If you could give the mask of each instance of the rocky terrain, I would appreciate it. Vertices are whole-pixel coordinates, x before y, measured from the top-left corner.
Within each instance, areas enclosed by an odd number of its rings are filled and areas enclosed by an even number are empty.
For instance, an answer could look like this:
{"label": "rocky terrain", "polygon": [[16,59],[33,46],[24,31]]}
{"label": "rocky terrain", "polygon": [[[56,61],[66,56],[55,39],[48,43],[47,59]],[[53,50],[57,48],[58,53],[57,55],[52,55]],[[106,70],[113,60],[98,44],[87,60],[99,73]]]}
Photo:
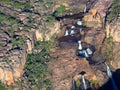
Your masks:
{"label": "rocky terrain", "polygon": [[[73,86],[72,81],[74,80],[76,83],[76,90],[83,90],[84,85],[82,83],[81,78],[82,78],[80,73],[84,71],[85,73],[85,80],[87,81],[88,89],[97,90],[101,89],[103,84],[106,88],[106,84],[109,79],[106,72],[107,72],[106,65],[103,63],[106,62],[115,73],[113,76],[115,77],[116,85],[119,85],[119,76],[117,71],[120,67],[119,62],[120,64],[119,55],[119,45],[120,41],[119,37],[120,25],[120,19],[117,15],[117,19],[112,20],[112,22],[107,21],[106,17],[107,17],[109,9],[112,4],[112,0],[50,0],[1,0],[0,3],[0,78],[1,82],[5,84],[8,90],[12,86],[14,90],[24,90],[28,89],[35,90],[71,90]],[[81,40],[83,49],[89,48],[93,51],[92,55],[88,58],[82,57],[79,56],[78,41]],[[72,32],[70,30],[72,26],[75,26],[75,33],[65,36],[66,30],[68,30],[68,34]],[[82,21],[82,25],[79,26],[77,23],[78,20]],[[120,2],[119,0],[118,0],[118,7]],[[103,86],[103,90],[105,90]]]}

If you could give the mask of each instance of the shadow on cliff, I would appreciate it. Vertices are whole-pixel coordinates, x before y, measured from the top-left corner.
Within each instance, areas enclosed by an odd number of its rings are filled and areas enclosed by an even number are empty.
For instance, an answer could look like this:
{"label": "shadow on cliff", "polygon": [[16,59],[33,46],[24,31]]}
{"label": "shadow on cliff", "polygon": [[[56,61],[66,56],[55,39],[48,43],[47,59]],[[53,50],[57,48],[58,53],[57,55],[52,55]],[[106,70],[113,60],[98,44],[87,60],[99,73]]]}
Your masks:
{"label": "shadow on cliff", "polygon": [[[113,73],[112,77],[115,83],[115,85],[113,87],[112,80],[110,79],[102,86],[97,90],[120,90],[120,69],[118,69],[114,72]],[[116,85],[117,89],[114,88]]]}

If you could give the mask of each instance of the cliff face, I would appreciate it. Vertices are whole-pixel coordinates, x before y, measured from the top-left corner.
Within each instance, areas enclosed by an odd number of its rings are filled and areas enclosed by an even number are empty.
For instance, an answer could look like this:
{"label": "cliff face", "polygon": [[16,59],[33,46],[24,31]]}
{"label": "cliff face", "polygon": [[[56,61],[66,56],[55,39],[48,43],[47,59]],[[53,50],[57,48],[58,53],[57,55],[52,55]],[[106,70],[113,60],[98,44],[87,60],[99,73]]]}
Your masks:
{"label": "cliff face", "polygon": [[[18,1],[20,0],[12,1],[14,0],[6,0],[8,1],[1,0],[0,3],[0,45],[0,80],[4,83],[8,85],[10,85],[14,83],[14,81],[15,81],[21,77],[24,71],[23,71],[26,61],[27,55],[28,53],[31,54],[34,47],[36,41],[42,41],[43,39],[47,40],[51,40],[50,39],[54,34],[59,32],[59,29],[60,25],[57,21],[55,22],[54,18],[48,15],[53,14],[52,9],[53,11],[52,6],[47,7],[45,5],[49,5],[50,2],[47,2],[47,1],[43,3],[44,5],[42,6],[39,5],[43,2],[40,2],[36,0],[32,1],[34,0],[29,1],[27,0]],[[50,8],[48,7],[52,8],[46,10],[46,8]],[[50,23],[46,21],[49,19]]]}
{"label": "cliff face", "polygon": [[[53,61],[50,62],[49,69],[50,73],[51,73],[54,90],[71,90],[71,82],[73,79],[76,81],[82,78],[81,77],[80,72],[84,71],[86,72],[85,76],[88,81],[99,81],[100,84],[103,84],[107,79],[105,71],[106,69],[104,64],[102,63],[105,59],[109,59],[108,63],[115,69],[119,68],[119,48],[118,50],[120,40],[119,37],[119,29],[120,21],[119,17],[115,22],[106,25],[106,32],[103,27],[105,22],[106,16],[107,11],[111,4],[111,0],[44,0],[1,0],[0,3],[0,79],[4,84],[11,85],[16,81],[23,76],[27,55],[33,53],[44,51],[44,49],[38,50],[34,48],[37,41],[49,41],[52,37],[57,36],[58,42],[56,48],[53,49],[51,54]],[[90,57],[91,62],[85,58],[81,58],[77,56],[78,52],[77,49],[78,45],[77,43],[78,39],[82,41],[83,48],[85,49],[89,47],[93,49],[93,53]],[[76,29],[77,33],[75,33],[75,36],[67,37],[64,35],[66,30],[70,29],[74,25]],[[84,24],[82,27],[76,25],[79,18]],[[112,59],[110,55],[115,55]],[[85,7],[87,8],[87,12],[85,12]],[[114,52],[111,53],[111,47]],[[46,59],[47,56],[41,56]],[[80,88],[79,86],[78,89],[82,88],[82,83]],[[113,41],[110,40],[112,39],[108,37],[112,37]],[[112,45],[114,41],[115,45]],[[106,52],[110,50],[110,53]],[[98,84],[98,82],[97,82],[93,84]],[[80,27],[82,29],[80,32]],[[29,87],[31,85],[31,81],[30,83]],[[70,33],[70,30],[67,32]],[[99,88],[99,84],[97,88]],[[110,42],[111,43],[105,43]],[[46,63],[41,63],[44,64]]]}
{"label": "cliff face", "polygon": [[[32,53],[32,50],[36,41],[50,40],[51,37],[55,34],[60,32],[60,22],[56,21],[54,16],[53,18],[52,14],[62,5],[64,5],[66,9],[66,12],[59,13],[60,16],[68,14],[68,15],[72,13],[72,14],[81,12],[84,8],[85,4],[86,1],[80,1],[79,4],[77,0],[71,1],[73,0],[63,1],[58,1],[54,0],[50,1],[26,0],[20,0],[22,1],[17,0],[13,1],[14,0],[1,0],[0,3],[0,27],[1,25],[0,30],[0,63],[1,67],[0,68],[0,80],[6,84],[10,85],[11,84],[23,74],[23,69],[26,61],[26,57],[28,53]],[[68,7],[71,6],[72,4],[72,7]],[[9,76],[10,74],[10,78]]]}

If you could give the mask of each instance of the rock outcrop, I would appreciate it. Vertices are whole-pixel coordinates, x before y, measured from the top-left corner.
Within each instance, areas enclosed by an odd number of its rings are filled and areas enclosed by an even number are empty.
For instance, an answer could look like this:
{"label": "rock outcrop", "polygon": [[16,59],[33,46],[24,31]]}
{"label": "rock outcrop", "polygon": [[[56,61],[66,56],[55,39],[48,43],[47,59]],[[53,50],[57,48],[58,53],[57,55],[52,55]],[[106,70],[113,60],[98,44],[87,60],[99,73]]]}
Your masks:
{"label": "rock outcrop", "polygon": [[104,25],[106,13],[111,4],[111,0],[98,0],[94,2],[93,7],[92,5],[88,13],[84,16],[83,20],[86,22],[87,26],[91,27],[98,28],[102,27]]}
{"label": "rock outcrop", "polygon": [[[27,54],[31,54],[32,52],[36,41],[41,41],[44,39],[49,41],[52,36],[60,31],[60,23],[54,20],[54,17],[51,16],[53,8],[52,9],[52,4],[48,7],[44,6],[40,6],[40,1],[36,0],[35,1],[31,0],[24,0],[18,1],[20,0],[16,0],[14,1],[0,1],[0,24],[0,80],[4,83],[8,85],[10,85],[14,83],[16,81],[23,75],[24,71],[24,69],[23,71],[26,62],[27,56]],[[47,1],[43,2],[46,4]],[[45,9],[48,8],[50,9]],[[52,2],[51,0],[50,2]],[[49,4],[48,2],[47,4]],[[49,18],[50,16],[50,20]]]}
{"label": "rock outcrop", "polygon": [[80,58],[76,56],[76,50],[78,45],[74,43],[63,42],[59,43],[61,44],[60,46],[62,45],[62,47],[61,47],[56,48],[55,52],[52,55],[54,59],[51,64],[49,68],[50,68],[50,71],[52,75],[53,86],[55,90],[70,90],[72,81],[72,79],[78,80],[76,79],[81,78],[81,75],[78,73],[82,73],[80,72],[85,71],[86,73],[85,77],[89,80],[95,80],[97,79],[96,76],[90,66],[88,62],[85,58]]}
{"label": "rock outcrop", "polygon": [[115,21],[112,22],[114,23],[108,24],[106,25],[106,29],[107,37],[112,37],[113,38],[113,42],[120,42],[120,26],[119,28],[120,24],[120,18],[119,18]]}
{"label": "rock outcrop", "polygon": [[14,43],[11,43],[12,39],[8,34],[3,31],[1,31],[0,34],[0,39],[1,37],[0,44],[1,42],[0,51],[0,78],[1,76],[0,80],[3,80],[1,81],[8,85],[10,85],[14,83],[14,79],[15,80],[21,77],[22,73],[23,73],[23,69],[26,61],[26,55],[27,55],[25,47],[21,49],[17,49],[17,47],[14,47]]}
{"label": "rock outcrop", "polygon": [[115,44],[113,45],[112,46],[112,52],[113,50],[112,54],[113,56],[111,57],[113,57],[110,62],[111,66],[115,69],[116,69],[120,68],[119,64],[120,64],[119,56],[120,54],[119,50],[120,50],[119,46],[120,40],[120,34],[119,36],[120,32],[120,26],[119,28],[120,24],[120,19],[118,16],[118,19],[114,20],[112,21],[114,22],[108,23],[107,22],[106,28],[106,32],[107,38],[112,38],[112,41],[111,42]]}

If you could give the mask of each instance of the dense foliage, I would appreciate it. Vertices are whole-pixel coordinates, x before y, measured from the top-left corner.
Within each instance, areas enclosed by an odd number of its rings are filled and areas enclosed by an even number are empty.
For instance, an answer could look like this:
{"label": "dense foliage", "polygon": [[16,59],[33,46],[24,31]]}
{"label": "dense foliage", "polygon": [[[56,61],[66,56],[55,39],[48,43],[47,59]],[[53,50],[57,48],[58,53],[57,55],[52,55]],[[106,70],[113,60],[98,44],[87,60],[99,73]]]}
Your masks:
{"label": "dense foliage", "polygon": [[24,77],[25,77],[24,80],[25,80],[30,84],[29,88],[33,87],[32,86],[36,87],[40,90],[44,87],[45,88],[47,89],[45,90],[50,90],[51,86],[51,84],[49,78],[49,73],[47,67],[48,69],[48,63],[50,59],[49,52],[50,54],[50,49],[52,45],[50,41],[47,42],[45,41],[41,42],[37,42],[36,47],[34,48],[38,49],[42,48],[41,52],[40,52],[36,54],[33,53],[28,55],[27,57],[27,61],[26,63]]}
{"label": "dense foliage", "polygon": [[110,22],[116,18],[120,16],[120,0],[113,0],[113,2],[110,9],[107,19],[109,22]]}
{"label": "dense foliage", "polygon": [[54,13],[55,17],[57,17],[61,15],[62,14],[64,14],[62,13],[66,11],[66,7],[63,5],[59,5],[61,6],[57,8]]}

